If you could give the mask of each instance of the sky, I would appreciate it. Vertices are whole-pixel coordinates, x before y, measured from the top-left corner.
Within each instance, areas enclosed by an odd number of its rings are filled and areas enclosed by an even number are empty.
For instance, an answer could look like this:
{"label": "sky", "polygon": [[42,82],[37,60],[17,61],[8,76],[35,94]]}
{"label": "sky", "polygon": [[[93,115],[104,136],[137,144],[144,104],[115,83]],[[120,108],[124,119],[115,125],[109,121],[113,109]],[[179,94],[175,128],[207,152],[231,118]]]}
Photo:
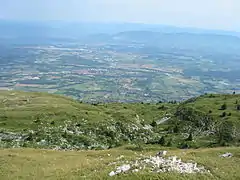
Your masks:
{"label": "sky", "polygon": [[48,21],[53,20],[77,22],[133,22],[149,24],[156,24],[171,25],[183,27],[193,27],[211,29],[216,29],[240,31],[240,0],[0,0],[0,19],[9,20],[38,21]]}

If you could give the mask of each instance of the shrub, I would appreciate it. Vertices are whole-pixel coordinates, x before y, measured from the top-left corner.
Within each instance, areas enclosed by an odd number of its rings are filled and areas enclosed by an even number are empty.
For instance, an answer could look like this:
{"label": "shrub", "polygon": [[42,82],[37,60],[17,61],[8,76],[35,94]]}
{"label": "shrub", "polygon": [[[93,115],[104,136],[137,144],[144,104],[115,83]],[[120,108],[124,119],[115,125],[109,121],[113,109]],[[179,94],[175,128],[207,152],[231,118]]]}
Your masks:
{"label": "shrub", "polygon": [[240,110],[240,105],[237,105],[237,110]]}
{"label": "shrub", "polygon": [[191,132],[186,140],[187,141],[192,141],[193,139],[192,133]]}
{"label": "shrub", "polygon": [[167,141],[167,146],[170,147],[172,146],[172,139],[169,139],[168,143]]}
{"label": "shrub", "polygon": [[220,110],[226,110],[227,108],[227,106],[225,102],[220,108]]}
{"label": "shrub", "polygon": [[165,144],[165,137],[163,135],[158,142],[158,144],[163,145]]}
{"label": "shrub", "polygon": [[152,123],[150,124],[152,127],[156,127],[157,125],[156,121],[152,121]]}
{"label": "shrub", "polygon": [[183,149],[189,149],[190,146],[186,143],[181,143],[178,147],[178,148]]}
{"label": "shrub", "polygon": [[163,105],[161,106],[159,106],[158,109],[161,110],[165,110],[167,108]]}
{"label": "shrub", "polygon": [[226,112],[224,112],[219,116],[221,117],[225,117],[226,116]]}
{"label": "shrub", "polygon": [[176,124],[173,129],[174,134],[175,133],[179,133],[179,128]]}
{"label": "shrub", "polygon": [[214,98],[215,97],[212,93],[211,95],[210,93],[209,98]]}
{"label": "shrub", "polygon": [[233,132],[234,126],[232,122],[230,121],[225,121],[221,123],[218,128],[218,141],[220,145],[223,142],[231,142],[233,139]]}
{"label": "shrub", "polygon": [[172,142],[170,141],[168,141],[166,146],[169,147],[173,146],[172,145]]}

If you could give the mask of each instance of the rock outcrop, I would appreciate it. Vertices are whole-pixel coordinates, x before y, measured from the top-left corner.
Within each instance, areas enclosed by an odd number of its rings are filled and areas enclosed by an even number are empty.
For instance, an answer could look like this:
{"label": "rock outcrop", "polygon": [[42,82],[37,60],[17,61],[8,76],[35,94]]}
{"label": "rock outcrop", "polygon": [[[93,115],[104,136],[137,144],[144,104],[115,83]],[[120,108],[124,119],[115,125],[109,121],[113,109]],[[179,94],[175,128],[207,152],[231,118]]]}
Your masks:
{"label": "rock outcrop", "polygon": [[152,156],[144,158],[141,158],[137,160],[127,164],[117,167],[116,171],[109,172],[109,176],[112,176],[117,175],[123,173],[128,173],[132,172],[136,173],[140,171],[141,170],[147,170],[151,172],[159,173],[170,172],[174,172],[183,174],[198,173],[208,173],[210,172],[203,167],[204,166],[199,166],[197,163],[193,162],[184,162],[176,156],[174,156],[166,158],[162,157],[166,155],[167,151],[160,151],[156,156]]}

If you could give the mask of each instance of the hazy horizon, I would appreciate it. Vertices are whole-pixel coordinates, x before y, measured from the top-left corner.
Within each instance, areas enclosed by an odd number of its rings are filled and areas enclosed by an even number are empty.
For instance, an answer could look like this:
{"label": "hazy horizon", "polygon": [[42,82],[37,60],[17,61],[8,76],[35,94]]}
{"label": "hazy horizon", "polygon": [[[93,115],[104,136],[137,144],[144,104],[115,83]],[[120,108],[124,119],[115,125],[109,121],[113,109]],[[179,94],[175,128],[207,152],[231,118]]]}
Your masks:
{"label": "hazy horizon", "polygon": [[205,0],[194,2],[190,0],[184,0],[180,1],[172,0],[152,0],[148,1],[142,0],[120,0],[113,1],[111,0],[101,0],[97,1],[93,0],[71,0],[67,1],[59,0],[51,0],[50,2],[46,0],[38,0],[34,1],[26,0],[19,1],[13,0],[0,0],[1,5],[0,10],[0,20],[13,21],[29,21],[42,22],[51,21],[89,23],[129,23],[152,24],[156,24],[170,26],[195,28],[220,30],[235,31],[240,31],[240,25],[239,21],[240,13],[240,2],[237,0],[215,0],[209,1]]}

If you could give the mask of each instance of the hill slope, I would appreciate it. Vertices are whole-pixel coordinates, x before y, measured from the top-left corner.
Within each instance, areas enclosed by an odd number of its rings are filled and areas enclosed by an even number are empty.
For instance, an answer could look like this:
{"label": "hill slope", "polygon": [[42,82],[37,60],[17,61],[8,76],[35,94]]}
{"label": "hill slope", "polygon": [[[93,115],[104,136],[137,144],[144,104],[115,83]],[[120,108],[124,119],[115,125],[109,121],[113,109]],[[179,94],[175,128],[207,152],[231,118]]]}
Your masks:
{"label": "hill slope", "polygon": [[239,105],[240,99],[240,95],[232,95],[224,94],[226,95],[212,94],[207,95],[203,95],[199,97],[190,99],[184,102],[178,106],[175,115],[180,122],[181,126],[186,132],[194,134],[197,136],[201,136],[204,140],[208,137],[210,139],[215,138],[217,142],[224,145],[226,142],[233,141],[239,144],[240,136],[240,130],[239,132],[240,124],[240,110]]}
{"label": "hill slope", "polygon": [[180,148],[192,147],[213,146],[233,144],[239,144],[240,136],[239,124],[240,120],[240,113],[239,109],[240,95],[205,95],[180,103],[156,103],[158,104],[131,103],[87,104],[76,101],[66,97],[43,93],[32,93],[12,91],[0,91],[0,134],[2,147],[35,147],[65,149],[105,149],[131,143],[136,144],[140,146],[144,144],[160,144],[165,146],[182,147]]}
{"label": "hill slope", "polygon": [[0,91],[0,120],[0,126],[10,130],[20,130],[23,128],[29,129],[37,127],[35,121],[45,123],[54,121],[57,124],[63,124],[64,120],[79,121],[86,120],[93,124],[97,123],[106,122],[112,119],[124,121],[129,122],[135,122],[136,116],[140,119],[145,119],[147,124],[153,121],[151,120],[157,120],[161,118],[166,112],[171,111],[172,105],[166,105],[166,108],[171,108],[166,111],[159,111],[158,106],[154,104],[133,104],[114,103],[104,104],[90,104],[82,103],[66,97],[51,94],[34,92],[34,93],[29,92],[13,91]]}

